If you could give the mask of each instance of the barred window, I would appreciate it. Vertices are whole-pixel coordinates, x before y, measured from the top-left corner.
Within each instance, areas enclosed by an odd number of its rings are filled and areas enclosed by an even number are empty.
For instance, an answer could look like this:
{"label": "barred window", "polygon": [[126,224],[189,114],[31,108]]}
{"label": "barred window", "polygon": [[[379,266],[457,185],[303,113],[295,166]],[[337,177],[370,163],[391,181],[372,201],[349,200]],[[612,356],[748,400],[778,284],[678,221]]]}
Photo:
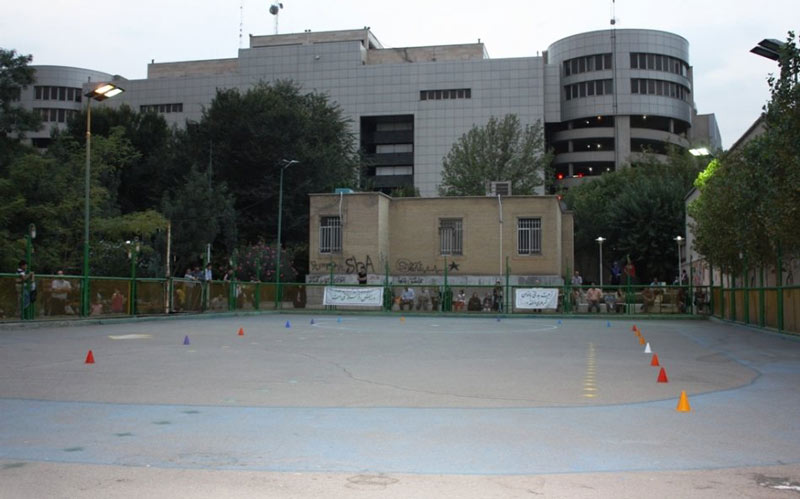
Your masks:
{"label": "barred window", "polygon": [[541,218],[520,218],[518,221],[518,253],[521,255],[541,254]]}
{"label": "barred window", "polygon": [[326,216],[321,217],[320,226],[320,253],[328,254],[335,253],[340,253],[342,249],[341,221],[339,216]]}
{"label": "barred window", "polygon": [[440,219],[439,229],[440,241],[440,251],[441,255],[463,255],[463,240],[462,219]]}

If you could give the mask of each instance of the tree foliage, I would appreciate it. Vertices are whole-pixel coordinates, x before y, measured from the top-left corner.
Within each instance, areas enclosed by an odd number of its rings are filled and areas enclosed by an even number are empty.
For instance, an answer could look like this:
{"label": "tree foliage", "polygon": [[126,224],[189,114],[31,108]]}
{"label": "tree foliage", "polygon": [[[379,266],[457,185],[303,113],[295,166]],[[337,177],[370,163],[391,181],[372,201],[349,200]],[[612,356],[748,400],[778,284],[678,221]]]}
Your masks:
{"label": "tree foliage", "polygon": [[605,174],[592,181],[584,183],[569,190],[565,197],[568,207],[574,212],[576,261],[586,266],[596,261],[598,251],[595,239],[600,235],[608,240],[604,247],[604,266],[610,268],[610,262],[617,261],[624,265],[628,258],[636,265],[638,282],[649,281],[654,278],[670,282],[674,279],[676,271],[677,247],[674,237],[684,232],[684,198],[700,168],[698,163],[688,152],[673,149],[665,162],[649,155],[625,169]]}
{"label": "tree foliage", "polygon": [[779,58],[780,75],[768,77],[771,97],[764,109],[765,132],[740,148],[723,155],[709,166],[697,180],[695,184],[702,195],[690,205],[689,211],[696,222],[692,228],[696,237],[695,248],[714,264],[729,272],[739,272],[744,267],[775,263],[779,247],[787,256],[800,254],[800,142],[800,86],[797,81],[800,70],[800,53],[794,33],[790,32]]}
{"label": "tree foliage", "polygon": [[500,119],[493,117],[483,126],[475,126],[458,140],[443,160],[442,180],[439,190],[441,195],[452,196],[485,195],[488,181],[510,181],[512,185],[512,193],[521,195],[534,194],[535,188],[543,184],[551,158],[550,154],[545,153],[542,122],[522,126],[517,115],[509,114]]}
{"label": "tree foliage", "polygon": [[195,165],[213,162],[213,178],[215,182],[224,182],[235,195],[236,227],[241,243],[255,243],[263,239],[269,241],[277,236],[279,189],[279,178],[284,159],[299,161],[284,171],[283,210],[282,226],[284,242],[306,241],[308,236],[308,192],[330,192],[334,187],[355,187],[358,162],[349,123],[338,106],[330,102],[324,94],[303,93],[298,85],[285,80],[272,84],[261,83],[244,92],[235,89],[219,90],[198,124],[189,128],[188,141]]}
{"label": "tree foliage", "polygon": [[5,170],[12,156],[19,146],[19,140],[25,136],[25,132],[39,130],[41,126],[41,121],[38,114],[24,109],[15,103],[20,99],[21,90],[34,83],[35,70],[28,65],[33,60],[31,55],[18,55],[15,50],[6,50],[0,47],[0,173]]}
{"label": "tree foliage", "polygon": [[197,167],[192,167],[172,193],[165,193],[162,203],[162,212],[172,222],[173,252],[175,256],[173,273],[199,263],[208,243],[224,254],[229,255],[236,246],[237,237],[236,232],[234,202],[233,196],[229,192],[225,183],[215,183],[211,180],[209,172],[201,172]]}

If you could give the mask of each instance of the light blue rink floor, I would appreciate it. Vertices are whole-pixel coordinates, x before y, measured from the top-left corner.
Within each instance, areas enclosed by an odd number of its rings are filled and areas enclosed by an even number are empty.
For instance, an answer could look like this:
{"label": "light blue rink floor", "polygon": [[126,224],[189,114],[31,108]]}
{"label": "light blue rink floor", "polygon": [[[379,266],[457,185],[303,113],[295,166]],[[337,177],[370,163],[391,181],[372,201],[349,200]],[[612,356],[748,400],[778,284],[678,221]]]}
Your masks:
{"label": "light blue rink floor", "polygon": [[[234,318],[0,331],[0,459],[197,469],[308,472],[361,471],[434,474],[527,474],[614,471],[703,469],[800,463],[800,343],[796,339],[713,322],[667,321],[639,323],[656,344],[663,344],[662,366],[683,351],[687,357],[731,359],[754,374],[736,386],[690,393],[691,413],[676,412],[677,397],[663,395],[626,397],[624,383],[629,362],[648,364],[649,375],[630,389],[656,390],[656,372],[630,329],[631,321],[527,319],[463,319],[344,317],[314,317],[273,315],[246,319]],[[401,366],[414,369],[415,351],[396,347],[410,342],[422,354],[436,350],[440,358],[475,341],[477,351],[493,351],[489,345],[501,343],[526,352],[523,358],[535,365],[538,346],[559,364],[578,366],[568,380],[585,388],[575,390],[575,401],[559,398],[564,380],[558,370],[525,382],[540,384],[542,403],[523,407],[477,407],[464,400],[459,407],[413,406],[343,407],[330,403],[351,396],[336,390],[358,390],[359,385],[333,384],[323,407],[299,398],[287,406],[225,404],[220,397],[237,383],[225,374],[255,369],[261,350],[286,357],[288,350],[314,349],[313,359],[328,353],[340,363],[352,362],[348,380],[358,377],[357,359],[376,355],[374,347],[394,352],[369,365],[370,371],[399,368],[389,359],[403,356]],[[181,373],[211,372],[217,384],[202,378],[216,398],[212,402],[182,404],[183,387],[175,392],[176,403],[140,403],[144,400],[160,401],[159,386],[114,386],[118,378],[86,380],[85,373],[112,362],[121,370],[134,369],[113,354],[115,348],[144,370],[157,371],[172,386],[191,386]],[[684,369],[687,386],[705,386],[699,378],[719,376],[713,361],[696,370],[673,359],[672,384]],[[498,391],[508,389],[503,380],[525,375],[516,364],[491,361]],[[584,397],[592,388],[614,394],[600,403]],[[302,364],[296,372],[282,370],[274,374],[302,384]],[[245,323],[248,343],[235,343],[235,330]],[[98,363],[89,366],[82,361],[93,344]],[[231,359],[215,353],[242,349],[242,356]],[[469,361],[483,366],[472,350],[463,350]],[[88,384],[82,392],[73,390],[72,381]],[[214,355],[198,356],[207,345]],[[191,346],[181,343],[191,330]]]}

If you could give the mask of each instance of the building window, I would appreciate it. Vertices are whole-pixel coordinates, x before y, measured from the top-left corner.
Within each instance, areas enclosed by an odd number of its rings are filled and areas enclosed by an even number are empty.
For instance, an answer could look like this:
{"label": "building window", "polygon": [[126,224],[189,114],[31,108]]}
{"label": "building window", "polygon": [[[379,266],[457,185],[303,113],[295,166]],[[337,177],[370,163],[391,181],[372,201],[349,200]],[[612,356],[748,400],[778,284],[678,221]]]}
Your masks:
{"label": "building window", "polygon": [[463,255],[463,240],[462,219],[440,219],[439,229],[440,241],[440,251],[441,255]]}
{"label": "building window", "polygon": [[34,100],[51,100],[70,101],[81,102],[81,88],[72,87],[40,86],[34,86]]}
{"label": "building window", "polygon": [[579,74],[587,72],[612,69],[612,56],[609,52],[605,54],[597,54],[570,59],[563,62],[564,75],[569,76],[575,74]]}
{"label": "building window", "polygon": [[413,144],[382,144],[380,145],[376,145],[376,153],[379,154],[404,153],[413,153]]}
{"label": "building window", "polygon": [[61,123],[65,123],[70,120],[75,118],[80,112],[76,110],[55,108],[33,108],[33,111],[39,114],[43,122]]}
{"label": "building window", "polygon": [[326,216],[321,217],[320,226],[320,253],[326,254],[337,253],[341,253],[342,247],[341,220],[339,216]]}
{"label": "building window", "polygon": [[572,84],[564,86],[565,92],[565,99],[568,100],[592,96],[609,95],[613,93],[613,80],[609,79],[602,80],[594,80]]}
{"label": "building window", "polygon": [[171,103],[167,104],[140,105],[140,112],[145,113],[149,112],[162,113],[174,113],[183,112],[183,107],[182,103]]}
{"label": "building window", "polygon": [[420,101],[433,100],[471,99],[471,89],[446,89],[442,90],[420,90]]}
{"label": "building window", "polygon": [[688,73],[688,64],[682,60],[669,56],[657,54],[643,53],[630,53],[630,65],[632,69],[651,70],[674,73],[682,76],[687,77]]}
{"label": "building window", "polygon": [[541,218],[520,218],[518,221],[518,253],[521,255],[541,254]]}
{"label": "building window", "polygon": [[686,101],[688,101],[690,92],[688,88],[682,85],[667,81],[661,80],[635,78],[631,80],[631,93],[645,95],[662,95]]}

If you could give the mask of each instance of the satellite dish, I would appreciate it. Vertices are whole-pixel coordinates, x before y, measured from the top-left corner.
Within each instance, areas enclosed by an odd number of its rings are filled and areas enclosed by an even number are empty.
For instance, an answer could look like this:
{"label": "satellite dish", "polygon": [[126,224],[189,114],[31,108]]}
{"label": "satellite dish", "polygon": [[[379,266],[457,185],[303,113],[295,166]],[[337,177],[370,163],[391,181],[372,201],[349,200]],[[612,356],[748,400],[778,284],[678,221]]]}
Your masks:
{"label": "satellite dish", "polygon": [[269,13],[276,16],[283,7],[283,4],[281,3],[272,3],[269,8]]}

